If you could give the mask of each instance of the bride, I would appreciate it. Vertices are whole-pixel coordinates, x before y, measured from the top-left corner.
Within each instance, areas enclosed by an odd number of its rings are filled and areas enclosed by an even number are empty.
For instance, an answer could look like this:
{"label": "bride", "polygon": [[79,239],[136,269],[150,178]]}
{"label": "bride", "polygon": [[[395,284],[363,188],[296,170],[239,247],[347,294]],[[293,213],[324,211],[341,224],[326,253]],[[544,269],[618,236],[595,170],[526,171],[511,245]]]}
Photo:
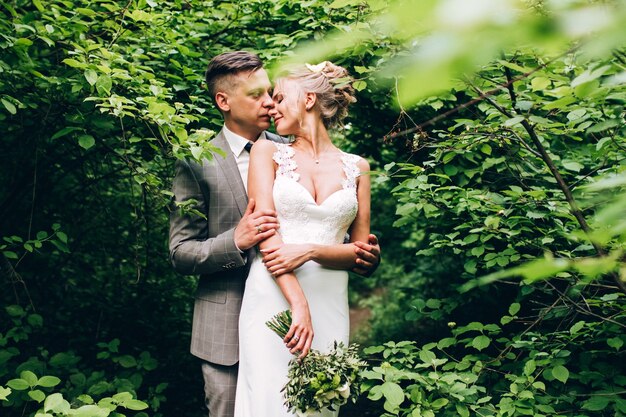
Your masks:
{"label": "bride", "polygon": [[[326,61],[316,66],[304,65],[287,70],[277,81],[273,96],[275,106],[271,112],[278,134],[292,136],[294,140],[290,145],[258,140],[251,151],[248,184],[249,197],[256,199],[256,210],[268,209],[277,210],[280,226],[279,233],[260,243],[261,254],[253,261],[246,285],[239,323],[240,345],[240,360],[235,409],[235,417],[269,417],[292,416],[285,407],[281,391],[287,379],[288,362],[296,355],[304,358],[312,347],[322,352],[330,350],[334,341],[348,343],[349,323],[347,290],[349,270],[357,265],[354,243],[343,243],[347,232],[351,242],[368,241],[370,222],[370,181],[368,176],[359,174],[369,171],[369,164],[361,157],[343,152],[333,145],[327,130],[338,124],[347,114],[348,105],[355,101],[348,73],[345,69]],[[288,308],[292,311],[293,321],[290,329],[283,341],[264,324],[276,314]],[[325,411],[319,416],[336,416],[337,412]],[[321,267],[317,260],[334,268]]]}

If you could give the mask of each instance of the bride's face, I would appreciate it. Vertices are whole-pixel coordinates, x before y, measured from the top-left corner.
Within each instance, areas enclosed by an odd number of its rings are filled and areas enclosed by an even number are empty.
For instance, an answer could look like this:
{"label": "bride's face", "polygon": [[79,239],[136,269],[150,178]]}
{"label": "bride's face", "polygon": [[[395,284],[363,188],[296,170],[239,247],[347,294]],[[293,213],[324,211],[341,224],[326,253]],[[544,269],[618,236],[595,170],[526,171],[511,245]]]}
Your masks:
{"label": "bride's face", "polygon": [[281,135],[296,135],[303,130],[303,118],[305,111],[305,104],[304,100],[305,96],[297,81],[289,79],[281,79],[277,81],[273,94],[274,108],[270,110],[269,115],[273,118],[277,133]]}

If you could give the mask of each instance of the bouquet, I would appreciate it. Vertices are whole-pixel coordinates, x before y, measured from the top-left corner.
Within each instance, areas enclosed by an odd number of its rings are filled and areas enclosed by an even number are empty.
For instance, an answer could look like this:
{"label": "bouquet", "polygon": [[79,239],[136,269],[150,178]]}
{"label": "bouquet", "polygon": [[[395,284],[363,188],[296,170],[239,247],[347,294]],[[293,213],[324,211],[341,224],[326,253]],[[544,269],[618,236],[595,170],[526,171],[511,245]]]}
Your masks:
{"label": "bouquet", "polygon": [[[326,408],[335,410],[349,400],[355,403],[360,391],[359,385],[361,380],[360,370],[368,365],[358,355],[358,345],[352,344],[347,347],[342,342],[334,342],[332,349],[327,353],[322,353],[314,349],[310,350],[307,356],[301,360],[295,357],[289,362],[288,375],[288,381],[282,390],[285,400],[285,404],[291,412],[295,412],[300,417],[305,417]],[[287,310],[275,315],[275,316],[265,324],[279,336],[284,339],[291,325],[291,312]]]}

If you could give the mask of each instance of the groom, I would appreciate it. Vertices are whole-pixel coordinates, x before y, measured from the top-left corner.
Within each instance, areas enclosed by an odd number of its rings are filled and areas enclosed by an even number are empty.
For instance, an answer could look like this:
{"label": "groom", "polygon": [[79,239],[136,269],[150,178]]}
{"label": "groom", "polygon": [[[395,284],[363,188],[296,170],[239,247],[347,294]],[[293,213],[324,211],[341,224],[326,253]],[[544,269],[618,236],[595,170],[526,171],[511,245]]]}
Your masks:
{"label": "groom", "polygon": [[[201,275],[195,298],[191,347],[191,353],[201,359],[206,401],[210,417],[233,417],[238,363],[238,320],[245,282],[257,243],[276,233],[279,226],[275,212],[266,210],[254,212],[255,201],[246,199],[249,149],[256,140],[265,139],[282,142],[287,140],[265,131],[270,125],[269,111],[274,105],[270,95],[271,83],[261,61],[257,55],[242,51],[222,53],[212,59],[206,71],[207,87],[224,120],[224,126],[211,144],[224,150],[225,156],[215,154],[211,160],[204,159],[201,163],[189,160],[178,160],[172,189],[177,203],[191,202],[192,208],[205,215],[206,219],[191,213],[183,214],[174,207],[170,219],[170,258],[176,270],[182,274]],[[357,242],[358,266],[354,271],[364,275],[373,272],[380,259],[380,249],[375,236],[370,234],[370,243]]]}

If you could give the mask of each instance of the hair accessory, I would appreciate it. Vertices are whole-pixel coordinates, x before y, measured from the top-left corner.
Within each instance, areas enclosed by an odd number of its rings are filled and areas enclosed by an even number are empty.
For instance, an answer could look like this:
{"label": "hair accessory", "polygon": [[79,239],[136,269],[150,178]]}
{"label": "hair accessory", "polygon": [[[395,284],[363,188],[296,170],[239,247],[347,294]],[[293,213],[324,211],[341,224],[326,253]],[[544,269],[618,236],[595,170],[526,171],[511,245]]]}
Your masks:
{"label": "hair accessory", "polygon": [[322,74],[324,74],[323,71],[328,61],[324,61],[316,65],[312,65],[307,63],[305,64],[306,66],[311,72],[316,73],[322,72]]}

